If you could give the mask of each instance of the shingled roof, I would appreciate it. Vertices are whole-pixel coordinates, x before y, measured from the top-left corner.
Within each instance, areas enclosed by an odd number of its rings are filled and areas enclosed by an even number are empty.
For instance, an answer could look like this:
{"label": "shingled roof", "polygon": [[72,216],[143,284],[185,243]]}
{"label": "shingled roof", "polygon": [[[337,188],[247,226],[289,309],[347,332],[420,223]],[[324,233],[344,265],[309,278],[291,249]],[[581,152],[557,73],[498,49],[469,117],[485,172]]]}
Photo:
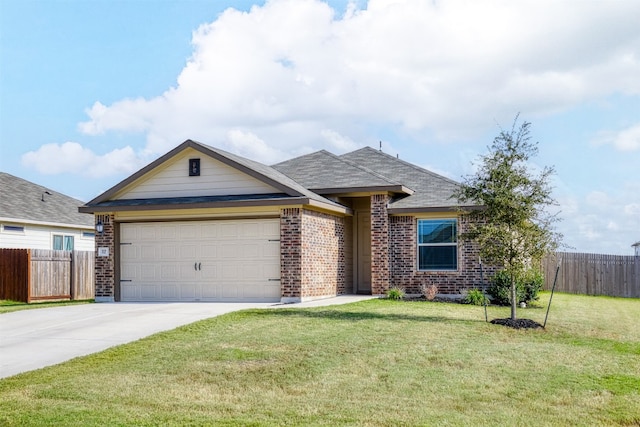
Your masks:
{"label": "shingled roof", "polygon": [[0,173],[0,214],[0,220],[16,222],[24,222],[51,223],[86,228],[93,228],[93,216],[79,213],[78,208],[83,202],[52,190],[45,187],[0,171]]}
{"label": "shingled roof", "polygon": [[364,148],[345,154],[339,157],[373,170],[382,175],[391,177],[414,190],[414,194],[403,198],[394,199],[390,204],[389,213],[398,213],[404,211],[413,211],[423,209],[431,210],[440,208],[447,209],[457,205],[457,201],[452,196],[459,187],[459,183],[455,181],[370,147]]}
{"label": "shingled roof", "polygon": [[273,165],[273,168],[290,177],[305,187],[319,194],[335,194],[347,190],[351,192],[384,190],[404,194],[410,194],[414,192],[397,181],[379,174],[372,170],[326,151],[322,150]]}
{"label": "shingled roof", "polygon": [[366,147],[343,155],[337,156],[323,150],[276,164],[272,166],[313,191],[323,195],[362,191],[389,191],[394,197],[389,206],[389,213],[396,213],[426,210],[449,210],[457,205],[457,201],[451,197],[460,184],[455,181],[370,147]]}

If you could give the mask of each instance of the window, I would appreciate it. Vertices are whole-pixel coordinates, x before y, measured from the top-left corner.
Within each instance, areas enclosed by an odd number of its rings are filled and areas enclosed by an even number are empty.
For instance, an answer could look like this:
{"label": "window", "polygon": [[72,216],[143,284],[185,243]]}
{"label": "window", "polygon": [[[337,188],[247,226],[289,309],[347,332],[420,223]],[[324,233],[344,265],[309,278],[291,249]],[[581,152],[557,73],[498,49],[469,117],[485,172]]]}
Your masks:
{"label": "window", "polygon": [[3,228],[4,231],[15,232],[24,232],[24,227],[22,226],[16,226],[8,225],[4,225]]}
{"label": "window", "polygon": [[95,232],[89,232],[83,231],[82,233],[82,237],[85,238],[95,238]]}
{"label": "window", "polygon": [[457,270],[457,219],[438,219],[436,220],[418,220],[418,270]]}
{"label": "window", "polygon": [[72,251],[74,248],[74,236],[53,235],[53,250],[63,250]]}

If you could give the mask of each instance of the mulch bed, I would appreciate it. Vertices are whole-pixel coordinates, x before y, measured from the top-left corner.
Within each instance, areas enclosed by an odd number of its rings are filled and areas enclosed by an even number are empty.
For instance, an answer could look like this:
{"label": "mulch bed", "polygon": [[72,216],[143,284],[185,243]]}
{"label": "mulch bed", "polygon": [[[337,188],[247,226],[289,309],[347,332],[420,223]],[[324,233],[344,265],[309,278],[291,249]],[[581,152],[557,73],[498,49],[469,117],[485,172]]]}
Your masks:
{"label": "mulch bed", "polygon": [[544,328],[541,324],[533,320],[529,319],[515,319],[515,320],[508,318],[503,319],[494,319],[489,323],[501,325],[509,327],[516,329],[529,329]]}

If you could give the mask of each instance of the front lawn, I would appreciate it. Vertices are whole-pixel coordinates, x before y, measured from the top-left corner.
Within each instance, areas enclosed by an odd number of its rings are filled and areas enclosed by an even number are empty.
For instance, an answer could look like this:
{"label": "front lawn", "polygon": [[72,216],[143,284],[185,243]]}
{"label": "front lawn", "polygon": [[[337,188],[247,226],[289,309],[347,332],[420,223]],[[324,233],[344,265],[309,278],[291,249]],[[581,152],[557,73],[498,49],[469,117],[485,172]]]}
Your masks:
{"label": "front lawn", "polygon": [[[640,300],[556,294],[546,330],[516,330],[484,322],[483,308],[449,303],[372,300],[348,305],[303,309],[272,309],[243,311],[196,323],[57,366],[0,380],[0,425],[230,425],[358,425],[375,426],[398,425],[640,425]],[[543,323],[548,292],[539,307],[519,311],[519,315]],[[508,308],[489,307],[489,318],[508,317]]]}
{"label": "front lawn", "polygon": [[92,300],[84,300],[62,301],[40,302],[28,303],[20,302],[9,300],[0,300],[0,314],[5,313],[17,311],[53,307],[71,305],[85,304],[94,302],[93,298]]}

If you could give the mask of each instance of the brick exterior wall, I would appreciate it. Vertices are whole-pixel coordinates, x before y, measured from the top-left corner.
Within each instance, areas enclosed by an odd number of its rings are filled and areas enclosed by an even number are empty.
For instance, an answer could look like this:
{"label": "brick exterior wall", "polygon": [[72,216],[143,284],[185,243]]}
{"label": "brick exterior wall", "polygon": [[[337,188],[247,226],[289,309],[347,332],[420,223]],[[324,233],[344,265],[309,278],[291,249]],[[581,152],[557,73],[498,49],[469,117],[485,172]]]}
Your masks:
{"label": "brick exterior wall", "polygon": [[[417,219],[412,216],[392,216],[390,220],[390,246],[391,286],[402,286],[408,294],[421,294],[421,285],[437,285],[439,293],[448,294],[458,294],[461,290],[481,287],[480,267],[478,263],[479,248],[473,242],[458,242],[458,271],[417,271]],[[488,278],[495,273],[496,268],[484,265],[484,287],[488,286]],[[469,222],[468,217],[463,216],[458,219],[459,234],[465,232]]]}
{"label": "brick exterior wall", "polygon": [[340,217],[303,209],[295,208],[281,210],[281,286],[283,301],[306,300],[317,298],[333,296],[346,293],[345,219]]}
{"label": "brick exterior wall", "polygon": [[[96,232],[95,239],[95,299],[97,302],[104,301],[114,301],[115,291],[115,230],[114,215],[95,215],[95,223],[102,222],[104,229],[102,234]],[[101,247],[106,247],[109,251],[109,255],[105,257],[100,257],[97,250]]]}
{"label": "brick exterior wall", "polygon": [[281,295],[283,299],[292,299],[301,298],[302,262],[302,213],[300,208],[289,208],[281,210],[280,219],[281,283]]}
{"label": "brick exterior wall", "polygon": [[390,270],[389,259],[389,248],[390,244],[389,233],[389,217],[387,211],[387,204],[389,200],[389,196],[381,194],[371,195],[371,287],[372,295],[383,295],[389,287]]}

